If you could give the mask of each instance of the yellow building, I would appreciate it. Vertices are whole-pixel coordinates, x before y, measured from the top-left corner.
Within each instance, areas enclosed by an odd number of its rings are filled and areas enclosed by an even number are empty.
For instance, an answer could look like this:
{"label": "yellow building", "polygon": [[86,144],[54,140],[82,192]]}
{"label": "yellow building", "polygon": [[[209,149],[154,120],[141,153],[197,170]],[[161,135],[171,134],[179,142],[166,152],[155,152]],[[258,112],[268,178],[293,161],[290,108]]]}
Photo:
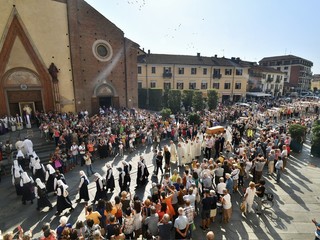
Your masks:
{"label": "yellow building", "polygon": [[320,89],[320,74],[314,74],[311,81],[311,91],[319,91]]}
{"label": "yellow building", "polygon": [[182,90],[191,89],[197,89],[202,91],[205,95],[208,89],[215,89],[218,91],[219,101],[237,101],[244,97],[246,93],[246,88],[248,77],[248,67],[241,64],[241,60],[237,58],[228,59],[223,57],[219,59],[217,56],[211,57],[202,57],[199,53],[195,56],[158,54],[151,54],[148,51],[148,54],[138,56],[138,88],[178,89]]}

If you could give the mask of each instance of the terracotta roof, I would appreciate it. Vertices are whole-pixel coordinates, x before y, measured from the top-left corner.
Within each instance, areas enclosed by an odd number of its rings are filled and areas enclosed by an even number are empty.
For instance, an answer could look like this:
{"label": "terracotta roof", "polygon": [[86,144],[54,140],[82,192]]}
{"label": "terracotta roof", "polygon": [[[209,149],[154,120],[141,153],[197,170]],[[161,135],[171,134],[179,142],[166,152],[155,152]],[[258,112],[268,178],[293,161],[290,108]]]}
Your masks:
{"label": "terracotta roof", "polygon": [[232,60],[224,57],[220,58],[215,56],[216,57],[206,57],[198,55],[181,55],[161,54],[148,54],[144,55],[138,56],[138,63],[146,64],[144,63],[153,64],[166,64],[189,65],[193,65],[220,66],[241,67],[245,67],[247,66],[241,64],[241,60],[240,59],[236,59]]}

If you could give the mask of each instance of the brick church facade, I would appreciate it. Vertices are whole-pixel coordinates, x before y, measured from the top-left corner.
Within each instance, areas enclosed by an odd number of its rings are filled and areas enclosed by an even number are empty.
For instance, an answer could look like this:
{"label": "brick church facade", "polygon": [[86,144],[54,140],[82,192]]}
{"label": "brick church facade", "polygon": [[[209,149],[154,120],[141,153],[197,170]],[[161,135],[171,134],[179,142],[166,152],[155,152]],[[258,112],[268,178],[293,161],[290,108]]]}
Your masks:
{"label": "brick church facade", "polygon": [[16,0],[13,5],[8,3],[0,5],[0,92],[0,116],[21,114],[25,104],[31,107],[33,111],[59,111],[63,112],[87,110],[92,114],[96,113],[100,106],[121,108],[119,107],[137,107],[137,54],[139,50],[139,45],[125,37],[123,31],[83,0]]}

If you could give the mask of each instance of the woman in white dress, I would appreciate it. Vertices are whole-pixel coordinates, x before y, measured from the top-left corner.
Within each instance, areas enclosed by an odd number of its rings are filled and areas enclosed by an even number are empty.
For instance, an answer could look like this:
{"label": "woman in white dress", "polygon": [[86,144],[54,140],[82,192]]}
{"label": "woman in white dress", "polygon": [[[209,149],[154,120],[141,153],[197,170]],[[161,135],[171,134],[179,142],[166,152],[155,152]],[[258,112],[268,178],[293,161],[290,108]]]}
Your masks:
{"label": "woman in white dress", "polygon": [[252,212],[253,212],[252,206],[253,206],[254,199],[256,191],[255,184],[254,182],[250,182],[249,185],[249,186],[246,190],[246,192],[244,196],[244,201],[246,205],[246,211],[247,213]]}

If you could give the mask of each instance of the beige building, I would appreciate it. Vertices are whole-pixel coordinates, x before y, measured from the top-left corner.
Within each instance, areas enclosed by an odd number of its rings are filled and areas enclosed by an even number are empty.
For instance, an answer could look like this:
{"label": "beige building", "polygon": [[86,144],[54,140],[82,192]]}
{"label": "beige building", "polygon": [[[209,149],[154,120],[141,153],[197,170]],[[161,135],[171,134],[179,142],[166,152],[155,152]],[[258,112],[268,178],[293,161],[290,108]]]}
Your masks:
{"label": "beige building", "polygon": [[275,97],[282,96],[283,94],[284,83],[284,79],[286,75],[287,74],[281,71],[270,67],[258,66],[252,66],[249,71],[249,78],[247,91],[250,92],[262,92],[270,94]]}
{"label": "beige building", "polygon": [[248,77],[248,67],[241,64],[241,60],[237,58],[228,59],[223,57],[219,59],[216,55],[213,57],[202,57],[199,53],[195,56],[181,55],[155,54],[147,53],[138,57],[138,88],[178,89],[182,90],[191,89],[197,89],[202,91],[205,95],[208,89],[217,89],[220,101],[237,101],[244,97],[246,93],[246,88]]}
{"label": "beige building", "polygon": [[311,81],[311,91],[319,91],[320,89],[320,74],[314,74]]}

